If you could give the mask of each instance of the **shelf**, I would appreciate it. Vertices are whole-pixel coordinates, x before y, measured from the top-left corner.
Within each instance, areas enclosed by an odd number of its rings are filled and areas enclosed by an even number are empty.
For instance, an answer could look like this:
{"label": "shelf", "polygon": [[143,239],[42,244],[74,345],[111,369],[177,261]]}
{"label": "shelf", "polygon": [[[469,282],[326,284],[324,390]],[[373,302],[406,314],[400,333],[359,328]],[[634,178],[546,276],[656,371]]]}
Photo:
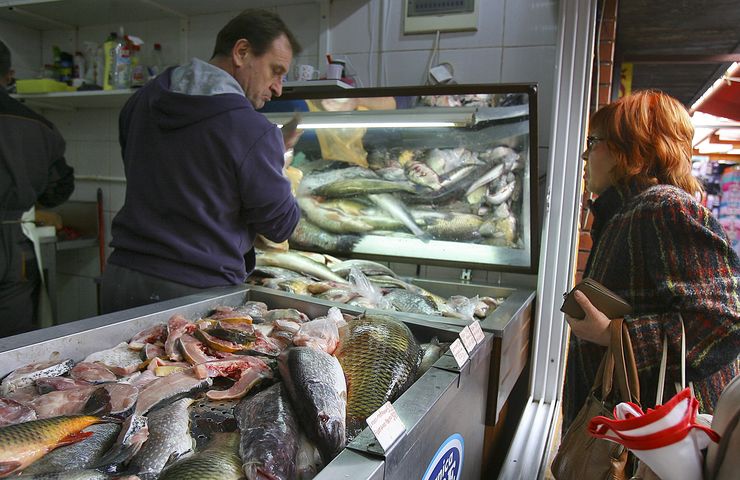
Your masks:
{"label": "shelf", "polygon": [[307,3],[294,0],[273,1],[213,0],[205,2],[201,0],[0,0],[0,19],[16,24],[39,30],[68,29],[93,25],[120,24],[170,18],[177,19],[184,19],[194,16],[243,10],[249,7],[270,7],[300,3]]}
{"label": "shelf", "polygon": [[133,89],[128,89],[124,90],[105,90],[74,92],[57,92],[34,94],[18,94],[12,96],[31,107],[43,109],[68,110],[75,110],[81,108],[119,108],[123,106],[126,101],[134,91]]}
{"label": "shelf", "polygon": [[[16,94],[12,96],[31,107],[40,109],[69,110],[96,108],[121,108],[129,97],[137,90],[133,89],[126,89],[124,90],[100,90],[65,92],[56,92],[33,94]],[[286,82],[283,87],[285,91],[309,91],[313,89],[342,88],[347,89],[353,87],[338,80],[317,80],[313,81]]]}

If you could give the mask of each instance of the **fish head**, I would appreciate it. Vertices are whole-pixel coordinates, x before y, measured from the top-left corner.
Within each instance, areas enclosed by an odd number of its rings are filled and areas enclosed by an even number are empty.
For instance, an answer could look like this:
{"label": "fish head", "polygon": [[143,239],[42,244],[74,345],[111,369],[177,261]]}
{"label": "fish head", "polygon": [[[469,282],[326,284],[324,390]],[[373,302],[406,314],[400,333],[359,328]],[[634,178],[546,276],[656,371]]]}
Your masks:
{"label": "fish head", "polygon": [[327,412],[319,412],[318,419],[319,438],[324,439],[324,444],[327,450],[321,452],[323,459],[327,463],[339,453],[344,448],[346,441],[346,437],[345,424],[344,420],[326,413]]}

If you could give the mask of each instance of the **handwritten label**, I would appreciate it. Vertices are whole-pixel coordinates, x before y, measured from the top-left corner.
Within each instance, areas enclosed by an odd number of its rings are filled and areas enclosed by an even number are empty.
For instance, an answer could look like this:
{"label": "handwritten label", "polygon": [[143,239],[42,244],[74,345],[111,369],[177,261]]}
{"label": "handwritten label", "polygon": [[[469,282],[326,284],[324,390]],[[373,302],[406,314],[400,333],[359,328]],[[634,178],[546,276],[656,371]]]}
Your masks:
{"label": "handwritten label", "polygon": [[384,404],[384,405],[367,418],[367,423],[373,433],[383,449],[387,451],[390,446],[405,432],[405,427],[394,408],[389,401]]}
{"label": "handwritten label", "polygon": [[480,321],[476,320],[469,325],[471,331],[475,339],[478,344],[482,343],[485,339],[485,336],[480,325]]}
{"label": "handwritten label", "polygon": [[460,332],[459,336],[466,350],[471,354],[477,344],[475,338],[467,325]]}
{"label": "handwritten label", "polygon": [[468,361],[469,357],[464,347],[459,338],[450,344],[450,350],[459,368],[461,368]]}

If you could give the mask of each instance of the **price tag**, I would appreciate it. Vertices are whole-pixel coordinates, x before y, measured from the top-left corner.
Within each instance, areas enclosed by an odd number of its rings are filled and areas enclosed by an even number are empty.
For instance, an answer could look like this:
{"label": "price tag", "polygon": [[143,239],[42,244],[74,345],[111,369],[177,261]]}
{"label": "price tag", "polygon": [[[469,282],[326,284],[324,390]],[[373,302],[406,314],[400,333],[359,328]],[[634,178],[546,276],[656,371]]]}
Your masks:
{"label": "price tag", "polygon": [[482,343],[485,339],[485,336],[480,325],[480,322],[477,320],[469,325],[471,331],[475,339],[478,344]]}
{"label": "price tag", "polygon": [[385,451],[405,432],[405,427],[394,408],[389,401],[385,404],[367,418],[367,424],[380,444]]}
{"label": "price tag", "polygon": [[468,361],[469,357],[466,351],[459,338],[450,344],[450,350],[459,368],[461,368]]}
{"label": "price tag", "polygon": [[470,355],[477,344],[476,340],[468,326],[465,326],[460,332],[459,336],[465,348]]}

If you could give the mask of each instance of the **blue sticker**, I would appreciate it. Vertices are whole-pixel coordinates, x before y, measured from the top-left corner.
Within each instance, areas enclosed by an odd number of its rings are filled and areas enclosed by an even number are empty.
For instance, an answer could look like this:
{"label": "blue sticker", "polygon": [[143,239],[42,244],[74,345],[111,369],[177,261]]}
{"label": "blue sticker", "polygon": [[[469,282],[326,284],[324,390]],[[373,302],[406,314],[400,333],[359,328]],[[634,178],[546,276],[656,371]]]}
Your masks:
{"label": "blue sticker", "polygon": [[425,480],[459,480],[461,474],[464,455],[464,440],[462,436],[456,433],[447,438],[439,448],[428,466],[422,479]]}

